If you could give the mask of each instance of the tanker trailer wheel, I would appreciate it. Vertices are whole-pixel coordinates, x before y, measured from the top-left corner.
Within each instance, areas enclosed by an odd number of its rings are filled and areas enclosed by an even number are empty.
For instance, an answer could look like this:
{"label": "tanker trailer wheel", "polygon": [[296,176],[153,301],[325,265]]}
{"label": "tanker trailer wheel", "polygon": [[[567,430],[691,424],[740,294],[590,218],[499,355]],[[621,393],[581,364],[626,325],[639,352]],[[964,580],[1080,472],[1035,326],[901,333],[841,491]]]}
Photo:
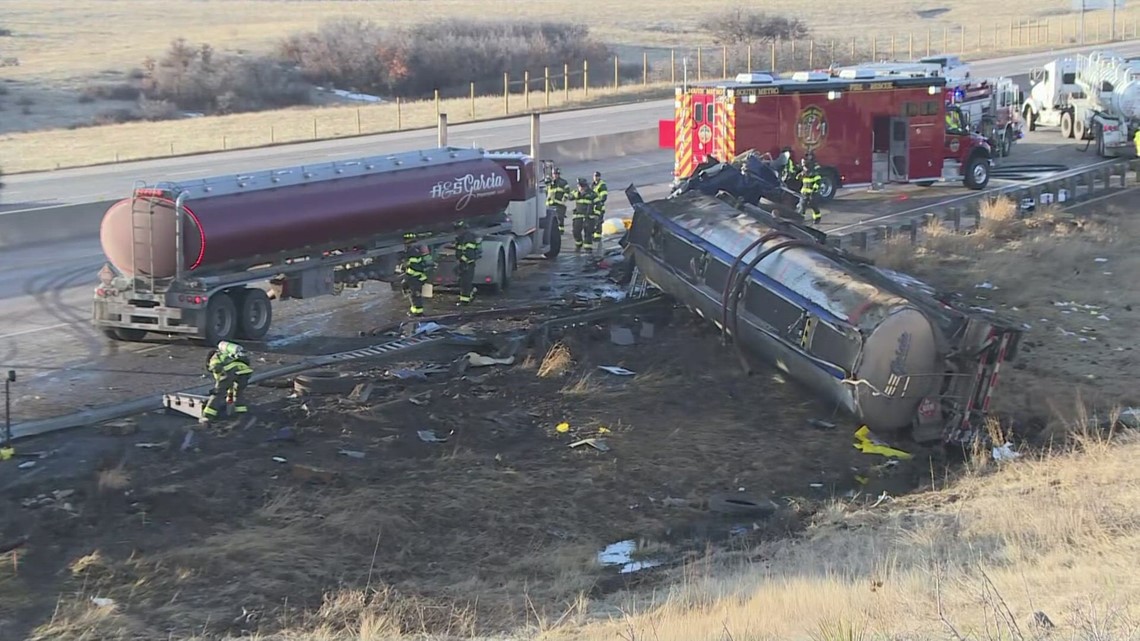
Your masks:
{"label": "tanker trailer wheel", "polygon": [[224,340],[232,340],[237,332],[239,324],[237,309],[232,297],[226,293],[218,293],[210,297],[207,305],[204,322],[205,326],[205,340],[212,345]]}
{"label": "tanker trailer wheel", "polygon": [[839,188],[839,178],[835,170],[828,168],[820,170],[819,174],[820,178],[818,195],[821,201],[828,202],[834,198]]}
{"label": "tanker trailer wheel", "polygon": [[104,335],[113,340],[127,342],[140,342],[147,334],[146,330],[131,328],[107,328],[102,330]]}
{"label": "tanker trailer wheel", "polygon": [[239,314],[237,337],[248,340],[259,341],[267,335],[272,321],[272,304],[265,291],[258,288],[247,288],[242,290],[238,298],[237,306]]}
{"label": "tanker trailer wheel", "polygon": [[496,281],[488,286],[488,290],[493,294],[500,294],[509,286],[509,282],[507,274],[507,260],[504,252],[500,249],[498,253],[498,257],[496,271]]}
{"label": "tanker trailer wheel", "polygon": [[1062,113],[1060,120],[1060,128],[1062,137],[1070,139],[1074,137],[1074,125],[1073,114],[1070,110]]}
{"label": "tanker trailer wheel", "polygon": [[1074,138],[1077,140],[1085,140],[1088,132],[1085,122],[1081,119],[1074,119]]}
{"label": "tanker trailer wheel", "polygon": [[545,231],[549,246],[547,251],[544,255],[545,258],[550,259],[556,258],[560,253],[562,241],[562,233],[559,227],[557,214],[551,214],[547,216],[546,229]]}

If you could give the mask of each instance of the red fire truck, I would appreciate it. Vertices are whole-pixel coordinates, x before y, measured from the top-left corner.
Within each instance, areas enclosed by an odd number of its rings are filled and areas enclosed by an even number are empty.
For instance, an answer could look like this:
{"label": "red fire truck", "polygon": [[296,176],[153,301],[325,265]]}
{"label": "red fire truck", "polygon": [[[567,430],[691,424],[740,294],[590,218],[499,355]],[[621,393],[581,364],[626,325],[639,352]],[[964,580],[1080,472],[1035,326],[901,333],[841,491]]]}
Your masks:
{"label": "red fire truck", "polygon": [[880,76],[929,78],[941,76],[945,77],[944,100],[949,111],[962,127],[985,137],[998,157],[1010,156],[1013,145],[1023,134],[1019,106],[1021,102],[1021,91],[1012,79],[1003,77],[983,79],[969,77],[968,67],[962,66],[966,73],[958,73],[939,64],[920,61],[918,62],[883,62],[836,69],[831,72],[839,78],[846,78],[862,69],[869,70]]}
{"label": "red fire truck", "polygon": [[883,77],[869,70],[853,70],[845,79],[818,72],[798,72],[787,79],[764,73],[739,74],[734,81],[696,84],[676,89],[675,120],[660,122],[663,132],[672,127],[676,178],[691,175],[697,166],[711,156],[725,161],[748,149],[777,156],[783,147],[791,146],[797,159],[812,151],[821,169],[820,198],[830,200],[840,187],[876,183],[914,183],[929,186],[939,181],[962,182],[971,189],[982,189],[989,183],[992,149],[983,137],[963,131],[946,129],[945,79],[940,77]]}

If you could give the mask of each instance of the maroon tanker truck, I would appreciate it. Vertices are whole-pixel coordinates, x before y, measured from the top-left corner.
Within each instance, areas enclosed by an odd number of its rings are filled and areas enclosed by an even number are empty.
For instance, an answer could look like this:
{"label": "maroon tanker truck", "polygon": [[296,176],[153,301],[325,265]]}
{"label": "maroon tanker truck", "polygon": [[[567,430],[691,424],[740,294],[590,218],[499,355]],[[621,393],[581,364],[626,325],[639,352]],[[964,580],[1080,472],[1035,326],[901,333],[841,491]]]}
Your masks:
{"label": "maroon tanker truck", "polygon": [[453,223],[463,219],[482,242],[482,256],[476,264],[476,284],[494,289],[507,288],[521,257],[541,252],[552,258],[559,253],[561,241],[557,220],[547,214],[539,189],[534,159],[524,154],[449,147],[184,182],[137,183],[131,197],[114,204],[103,216],[100,241],[108,262],[100,272],[93,307],[93,324],[114,340],[139,340],[150,332],[216,341],[230,339],[260,340],[266,336],[272,321],[272,299],[305,298],[334,294],[368,280],[396,282],[408,234],[441,255],[437,283],[452,283],[452,252],[438,252],[455,239]]}

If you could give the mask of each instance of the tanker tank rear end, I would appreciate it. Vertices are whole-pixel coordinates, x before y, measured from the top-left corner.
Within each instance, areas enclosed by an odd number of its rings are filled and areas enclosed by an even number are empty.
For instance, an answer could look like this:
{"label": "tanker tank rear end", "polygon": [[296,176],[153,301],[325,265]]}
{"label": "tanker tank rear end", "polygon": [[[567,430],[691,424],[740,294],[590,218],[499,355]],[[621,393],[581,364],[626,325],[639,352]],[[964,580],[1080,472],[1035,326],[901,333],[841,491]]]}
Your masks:
{"label": "tanker tank rear end", "polygon": [[988,401],[1001,360],[1012,356],[1021,331],[1002,319],[957,308],[929,296],[926,292],[826,246],[822,233],[779,218],[752,205],[735,206],[723,199],[693,191],[646,204],[632,187],[627,192],[636,214],[627,239],[637,269],[650,281],[726,331],[736,343],[875,430],[892,431],[912,428],[916,439],[958,441],[971,436]]}

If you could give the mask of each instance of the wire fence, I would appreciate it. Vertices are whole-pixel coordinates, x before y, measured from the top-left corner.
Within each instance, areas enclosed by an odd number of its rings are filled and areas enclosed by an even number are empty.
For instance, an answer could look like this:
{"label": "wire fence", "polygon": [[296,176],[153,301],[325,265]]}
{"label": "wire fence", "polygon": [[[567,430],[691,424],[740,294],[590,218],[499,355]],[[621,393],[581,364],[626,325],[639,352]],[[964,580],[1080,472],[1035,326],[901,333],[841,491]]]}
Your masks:
{"label": "wire fence", "polygon": [[472,81],[466,89],[452,89],[425,100],[396,99],[359,105],[242,114],[17,135],[0,139],[0,156],[9,158],[7,172],[30,171],[310,141],[432,127],[444,113],[451,124],[567,108],[625,103],[670,96],[674,87],[684,81],[708,81],[756,71],[787,72],[886,59],[912,59],[929,55],[994,56],[1063,47],[1101,44],[1139,37],[1137,18],[1130,17],[1112,22],[1103,15],[1081,21],[1075,16],[925,30],[884,35],[778,41],[759,44],[722,45],[636,51],[626,48],[604,63],[577,62],[514,74],[503,72],[501,93],[490,95],[477,91],[487,80]]}

